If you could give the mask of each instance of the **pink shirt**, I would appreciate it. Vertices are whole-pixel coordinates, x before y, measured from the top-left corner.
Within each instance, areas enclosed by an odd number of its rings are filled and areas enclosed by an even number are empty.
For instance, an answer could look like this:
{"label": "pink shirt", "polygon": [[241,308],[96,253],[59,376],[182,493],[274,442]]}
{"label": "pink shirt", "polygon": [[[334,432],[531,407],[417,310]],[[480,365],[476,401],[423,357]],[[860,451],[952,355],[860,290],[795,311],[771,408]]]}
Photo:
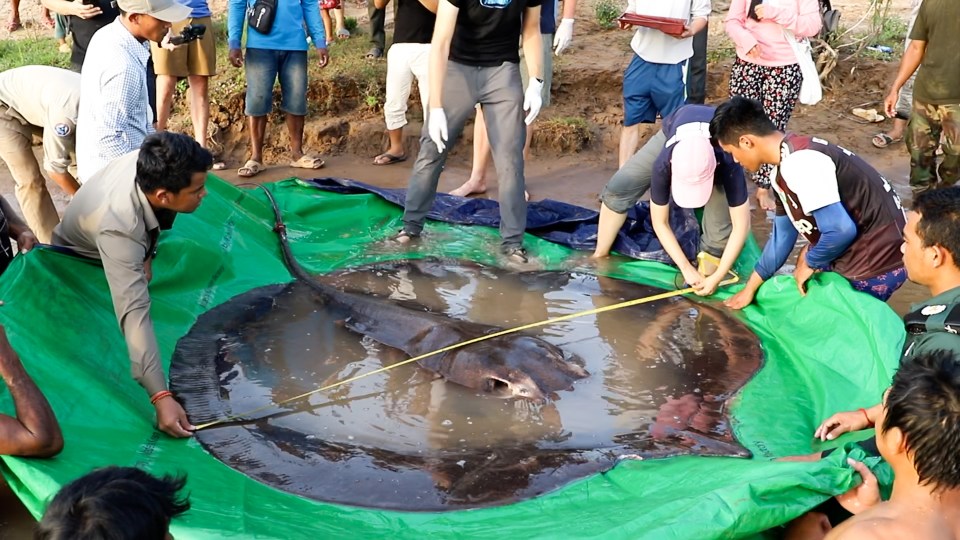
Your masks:
{"label": "pink shirt", "polygon": [[[738,57],[744,61],[764,66],[780,66],[798,63],[793,50],[784,34],[783,29],[791,31],[798,38],[815,36],[820,30],[822,22],[818,0],[765,0],[763,4],[764,18],[761,22],[748,17],[747,13],[751,0],[732,0],[725,22],[725,31],[735,43]],[[747,52],[758,44],[760,49],[760,58],[747,57]]]}

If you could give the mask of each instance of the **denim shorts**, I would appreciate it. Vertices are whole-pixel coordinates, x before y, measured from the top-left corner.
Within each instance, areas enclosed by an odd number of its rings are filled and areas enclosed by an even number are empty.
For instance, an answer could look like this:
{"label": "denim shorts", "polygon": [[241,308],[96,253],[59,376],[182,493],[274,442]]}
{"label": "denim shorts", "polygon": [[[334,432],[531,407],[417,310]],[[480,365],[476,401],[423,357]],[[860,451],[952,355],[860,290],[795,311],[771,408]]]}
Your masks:
{"label": "denim shorts", "polygon": [[297,51],[247,48],[244,61],[247,87],[245,114],[253,117],[264,116],[272,112],[273,88],[279,75],[281,91],[281,111],[296,116],[306,116],[307,112],[306,94],[307,86],[307,51]]}
{"label": "denim shorts", "polygon": [[684,104],[685,94],[683,63],[675,64],[660,64],[647,62],[635,54],[625,73],[623,80],[624,114],[623,125],[627,127],[641,123],[655,123],[658,112],[663,119]]}

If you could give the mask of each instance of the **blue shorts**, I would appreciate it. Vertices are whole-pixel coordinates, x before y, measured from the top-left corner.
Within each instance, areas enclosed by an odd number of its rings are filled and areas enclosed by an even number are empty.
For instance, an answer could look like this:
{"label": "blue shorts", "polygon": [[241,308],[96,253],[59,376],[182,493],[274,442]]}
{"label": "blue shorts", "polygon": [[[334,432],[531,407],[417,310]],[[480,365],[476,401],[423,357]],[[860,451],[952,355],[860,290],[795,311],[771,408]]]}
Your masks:
{"label": "blue shorts", "polygon": [[296,116],[306,116],[307,112],[306,92],[307,88],[307,51],[296,51],[247,48],[244,62],[247,87],[246,97],[245,114],[252,117],[267,116],[272,110],[274,85],[279,75],[281,91],[281,111]]}
{"label": "blue shorts", "polygon": [[883,274],[862,280],[851,280],[851,284],[854,289],[869,294],[882,301],[887,301],[892,295],[897,290],[901,287],[907,278],[906,268],[902,266]]}
{"label": "blue shorts", "polygon": [[676,64],[659,64],[647,62],[635,54],[624,75],[623,84],[624,108],[624,126],[630,126],[641,123],[655,123],[658,112],[663,119],[685,103],[685,86],[683,74],[683,62]]}

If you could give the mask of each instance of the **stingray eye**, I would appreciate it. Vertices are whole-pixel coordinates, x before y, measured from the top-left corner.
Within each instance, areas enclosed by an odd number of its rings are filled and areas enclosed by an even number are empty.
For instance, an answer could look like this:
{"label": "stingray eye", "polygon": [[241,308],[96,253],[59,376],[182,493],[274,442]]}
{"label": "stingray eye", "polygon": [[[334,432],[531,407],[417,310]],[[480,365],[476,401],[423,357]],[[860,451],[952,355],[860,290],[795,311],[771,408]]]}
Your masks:
{"label": "stingray eye", "polygon": [[528,394],[528,390],[525,388],[520,388],[519,391],[520,394]]}

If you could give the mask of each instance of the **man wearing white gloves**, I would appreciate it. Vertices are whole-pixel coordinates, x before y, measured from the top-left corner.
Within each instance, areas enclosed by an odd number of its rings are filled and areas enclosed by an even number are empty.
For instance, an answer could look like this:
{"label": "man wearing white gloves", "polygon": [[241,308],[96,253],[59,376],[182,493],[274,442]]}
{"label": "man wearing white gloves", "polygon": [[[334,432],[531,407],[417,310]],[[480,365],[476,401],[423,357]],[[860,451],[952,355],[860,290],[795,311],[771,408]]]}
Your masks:
{"label": "man wearing white gloves", "polygon": [[[543,46],[543,65],[544,82],[541,93],[542,108],[550,107],[553,64],[553,54],[560,55],[570,44],[572,40],[576,0],[563,0],[562,20],[558,26],[556,20],[556,0],[546,0],[541,7],[540,28]],[[466,196],[485,193],[487,188],[486,178],[491,156],[489,143],[483,113],[478,109],[474,127],[473,163],[470,178],[460,186],[450,192],[451,195]],[[528,160],[534,125],[527,129],[524,151],[524,158]],[[527,71],[521,66],[522,81],[526,84],[529,79]]]}
{"label": "man wearing white gloves", "polygon": [[[439,176],[445,163],[450,145],[458,139],[467,118],[478,103],[487,119],[489,141],[499,173],[500,191],[502,254],[513,262],[527,262],[526,253],[522,245],[527,209],[524,197],[523,152],[527,126],[535,119],[542,105],[543,73],[542,69],[543,45],[540,30],[540,0],[439,0],[436,23],[431,45],[429,71],[429,111],[427,115],[427,133],[422,135],[420,151],[408,185],[402,231],[393,238],[400,243],[407,243],[421,234],[424,220],[435,198]],[[522,87],[516,44],[521,37],[530,79],[525,94]]]}

